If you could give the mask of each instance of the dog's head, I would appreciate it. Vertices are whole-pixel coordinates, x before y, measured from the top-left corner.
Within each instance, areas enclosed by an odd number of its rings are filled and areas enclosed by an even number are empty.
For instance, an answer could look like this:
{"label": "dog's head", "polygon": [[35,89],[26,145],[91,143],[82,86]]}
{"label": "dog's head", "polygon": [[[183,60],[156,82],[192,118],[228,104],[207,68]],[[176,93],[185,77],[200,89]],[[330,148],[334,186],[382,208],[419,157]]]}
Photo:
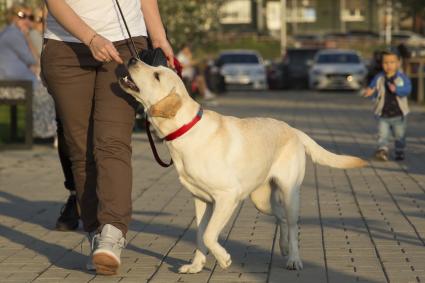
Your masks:
{"label": "dog's head", "polygon": [[129,76],[120,79],[119,83],[122,89],[134,97],[135,99],[143,104],[149,116],[154,117],[170,118],[174,117],[182,105],[182,95],[186,94],[185,86],[177,74],[172,70],[163,66],[152,67],[139,60],[133,58],[129,60],[128,65]]}

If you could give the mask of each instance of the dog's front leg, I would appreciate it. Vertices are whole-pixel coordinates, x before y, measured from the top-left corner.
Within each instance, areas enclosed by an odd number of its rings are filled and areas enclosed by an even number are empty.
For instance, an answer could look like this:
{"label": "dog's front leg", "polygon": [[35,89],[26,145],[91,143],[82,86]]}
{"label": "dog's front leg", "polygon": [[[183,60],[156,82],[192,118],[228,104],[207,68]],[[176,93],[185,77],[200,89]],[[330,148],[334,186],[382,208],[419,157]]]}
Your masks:
{"label": "dog's front leg", "polygon": [[235,209],[239,203],[236,196],[226,194],[226,195],[220,197],[215,200],[214,210],[211,217],[206,230],[203,238],[206,246],[213,254],[221,267],[224,269],[231,265],[231,256],[227,252],[218,242],[218,238],[220,233],[231,217]]}
{"label": "dog's front leg", "polygon": [[179,268],[179,273],[196,273],[200,272],[203,268],[205,264],[206,260],[207,248],[203,241],[203,237],[205,229],[211,217],[212,209],[212,203],[207,203],[195,197],[194,199],[195,205],[196,220],[198,228],[197,233],[197,249],[194,257],[191,264],[184,265]]}

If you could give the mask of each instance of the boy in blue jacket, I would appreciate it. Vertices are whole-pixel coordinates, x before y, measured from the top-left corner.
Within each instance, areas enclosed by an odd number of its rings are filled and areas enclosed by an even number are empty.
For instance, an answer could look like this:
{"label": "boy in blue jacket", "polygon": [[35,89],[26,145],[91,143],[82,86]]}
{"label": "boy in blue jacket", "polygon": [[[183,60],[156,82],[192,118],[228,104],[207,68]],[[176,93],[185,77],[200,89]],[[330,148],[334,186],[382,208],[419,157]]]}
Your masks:
{"label": "boy in blue jacket", "polygon": [[389,144],[390,132],[395,137],[395,160],[404,160],[405,156],[404,152],[406,144],[406,129],[407,115],[409,111],[407,96],[411,93],[411,81],[404,73],[400,71],[400,59],[397,53],[386,51],[382,53],[382,62],[383,72],[377,74],[372,81],[364,93],[363,97],[369,97],[373,96],[375,100],[375,105],[374,112],[378,119],[378,147],[375,156],[378,160],[387,161],[389,157]]}

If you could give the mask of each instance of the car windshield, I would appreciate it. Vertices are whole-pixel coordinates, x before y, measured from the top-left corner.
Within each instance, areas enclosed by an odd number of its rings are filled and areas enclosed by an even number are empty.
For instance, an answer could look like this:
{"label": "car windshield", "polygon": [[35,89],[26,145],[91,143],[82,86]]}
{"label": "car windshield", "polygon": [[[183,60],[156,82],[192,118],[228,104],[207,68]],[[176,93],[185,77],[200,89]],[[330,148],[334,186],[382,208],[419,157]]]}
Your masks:
{"label": "car windshield", "polygon": [[318,56],[317,61],[318,64],[339,64],[356,63],[360,63],[360,57],[355,54],[342,53],[340,54],[322,54]]}
{"label": "car windshield", "polygon": [[218,65],[221,66],[227,64],[254,64],[259,63],[259,57],[254,54],[225,54],[221,55],[218,61]]}

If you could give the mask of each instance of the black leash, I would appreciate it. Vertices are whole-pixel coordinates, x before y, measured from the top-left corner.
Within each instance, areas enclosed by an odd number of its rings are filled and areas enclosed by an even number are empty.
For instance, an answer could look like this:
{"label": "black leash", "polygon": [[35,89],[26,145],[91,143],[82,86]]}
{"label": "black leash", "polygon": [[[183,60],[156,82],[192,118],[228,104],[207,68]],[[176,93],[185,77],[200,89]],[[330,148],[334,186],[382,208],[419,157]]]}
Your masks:
{"label": "black leash", "polygon": [[119,10],[120,14],[122,18],[126,29],[129,36],[129,38],[132,44],[134,50],[133,50],[135,54],[135,57],[139,59],[140,60],[137,50],[137,48],[130,33],[129,29],[124,16],[118,0],[115,1]]}
{"label": "black leash", "polygon": [[154,156],[156,160],[159,165],[166,168],[171,166],[173,163],[173,161],[172,158],[168,164],[164,162],[161,160],[157,151],[149,128],[150,128],[150,123],[146,117],[145,123],[147,136]]}
{"label": "black leash", "polygon": [[[172,158],[168,164],[162,161],[156,149],[150,130],[150,123],[148,120],[147,114],[145,118],[146,124],[146,131],[150,145],[153,154],[155,159],[160,166],[165,167],[170,167],[173,163]],[[122,11],[119,3],[118,0],[115,0],[116,3],[128,34],[133,48],[133,52],[135,53],[135,57],[140,60],[139,53],[137,52],[137,48],[130,33],[129,29]]]}

